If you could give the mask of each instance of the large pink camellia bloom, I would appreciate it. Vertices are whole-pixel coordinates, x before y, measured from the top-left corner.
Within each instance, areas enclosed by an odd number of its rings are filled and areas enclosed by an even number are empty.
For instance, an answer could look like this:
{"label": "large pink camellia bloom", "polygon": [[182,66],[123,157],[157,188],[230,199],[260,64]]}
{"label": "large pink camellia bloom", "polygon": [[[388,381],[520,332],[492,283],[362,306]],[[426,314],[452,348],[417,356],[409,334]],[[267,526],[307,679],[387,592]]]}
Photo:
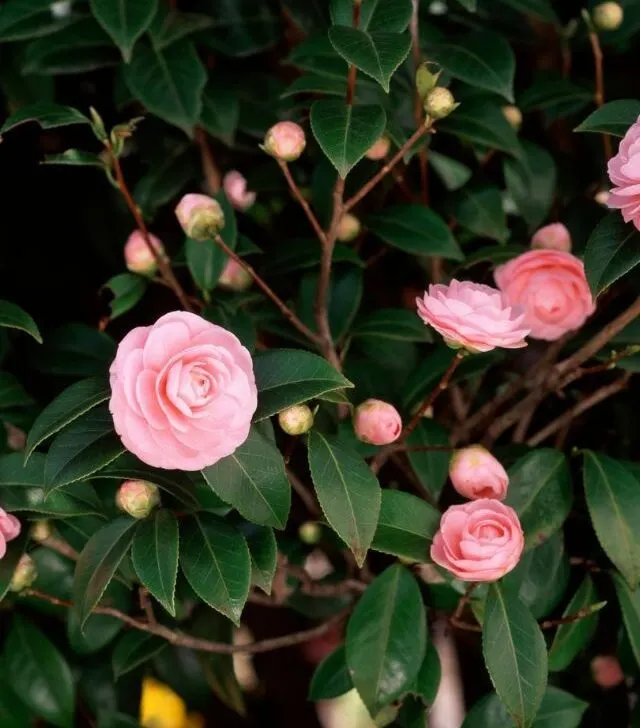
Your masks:
{"label": "large pink camellia bloom", "polygon": [[448,285],[432,284],[422,299],[416,299],[418,314],[426,324],[430,325],[443,336],[447,344],[456,348],[463,348],[472,352],[487,352],[497,347],[506,348],[520,348],[526,346],[525,337],[529,332],[523,322],[525,312],[518,306],[511,306],[499,291],[489,286],[465,281],[454,280]]}
{"label": "large pink camellia bloom", "polygon": [[608,161],[608,174],[614,187],[610,192],[607,202],[607,207],[621,210],[625,222],[632,222],[636,228],[640,231],[640,116],[637,121],[629,128],[619,146],[618,153]]}
{"label": "large pink camellia bloom", "polygon": [[487,582],[497,580],[513,569],[519,561],[524,548],[524,538],[520,522],[514,510],[495,499],[479,499],[460,505],[455,505],[448,508],[441,518],[440,527],[434,538],[431,548],[431,557],[434,562],[447,570],[463,581],[478,581]]}
{"label": "large pink camellia bloom", "polygon": [[3,558],[6,553],[7,548],[6,543],[14,539],[21,533],[21,525],[18,519],[14,516],[5,512],[1,507],[0,509],[0,559]]}
{"label": "large pink camellia bloom", "polygon": [[172,312],[161,317],[153,326],[135,328],[124,337],[118,348],[116,357],[110,368],[111,395],[110,408],[116,430],[126,448],[150,466],[191,471],[206,467],[229,455],[246,440],[257,404],[257,393],[251,356],[232,333],[193,314],[185,312]]}
{"label": "large pink camellia bloom", "polygon": [[525,324],[531,331],[531,337],[549,341],[557,340],[566,333],[580,328],[596,308],[585,274],[583,262],[572,254],[555,250],[531,250],[498,267],[494,273],[496,283],[511,304],[523,306],[525,313]]}

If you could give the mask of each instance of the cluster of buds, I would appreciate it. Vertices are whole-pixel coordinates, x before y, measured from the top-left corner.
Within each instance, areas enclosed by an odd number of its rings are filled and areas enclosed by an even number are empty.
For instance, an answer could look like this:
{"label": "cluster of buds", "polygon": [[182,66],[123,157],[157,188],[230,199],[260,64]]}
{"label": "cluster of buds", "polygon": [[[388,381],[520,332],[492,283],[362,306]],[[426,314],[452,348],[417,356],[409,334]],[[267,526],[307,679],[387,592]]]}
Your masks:
{"label": "cluster of buds", "polygon": [[142,519],[147,517],[160,503],[160,498],[157,486],[151,482],[138,480],[130,480],[122,483],[118,490],[116,497],[116,503],[119,509],[136,519]]}
{"label": "cluster of buds", "polygon": [[423,103],[424,110],[428,117],[434,120],[438,120],[444,118],[453,112],[460,104],[456,102],[452,93],[446,87],[438,87],[437,83],[442,71],[434,73],[430,70],[429,63],[423,63],[417,70],[415,82],[417,91]]}

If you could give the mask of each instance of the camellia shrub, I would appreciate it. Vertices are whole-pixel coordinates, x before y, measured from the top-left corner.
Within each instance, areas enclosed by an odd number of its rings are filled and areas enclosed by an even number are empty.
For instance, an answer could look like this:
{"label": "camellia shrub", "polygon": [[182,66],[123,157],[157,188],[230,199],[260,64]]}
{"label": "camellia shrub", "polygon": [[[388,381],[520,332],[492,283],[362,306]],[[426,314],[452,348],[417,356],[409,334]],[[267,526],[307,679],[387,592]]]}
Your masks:
{"label": "camellia shrub", "polygon": [[640,726],[636,702],[640,656],[640,442],[636,422],[640,341],[640,104],[636,69],[640,44],[640,3],[533,0],[89,0],[5,0],[0,8],[4,225],[16,218],[16,233],[3,232],[0,315],[0,728],[286,726],[438,728]]}

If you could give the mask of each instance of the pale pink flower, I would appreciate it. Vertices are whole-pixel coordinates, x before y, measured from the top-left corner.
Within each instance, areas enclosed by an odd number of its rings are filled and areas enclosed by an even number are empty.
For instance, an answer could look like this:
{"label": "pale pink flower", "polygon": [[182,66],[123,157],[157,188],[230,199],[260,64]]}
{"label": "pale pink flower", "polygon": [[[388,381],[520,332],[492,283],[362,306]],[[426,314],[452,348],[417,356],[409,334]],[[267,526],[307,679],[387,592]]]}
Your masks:
{"label": "pale pink flower", "polygon": [[570,233],[566,226],[561,223],[552,223],[539,229],[533,236],[531,240],[531,247],[535,249],[547,249],[570,253],[572,246],[572,241]]}
{"label": "pale pink flower", "polygon": [[7,548],[6,544],[17,537],[21,531],[21,525],[18,519],[11,514],[7,513],[0,507],[0,560],[6,553]]}
{"label": "pale pink flower", "polygon": [[218,283],[223,287],[233,291],[240,292],[247,290],[251,285],[253,280],[248,271],[233,259],[229,258],[220,276]]}
{"label": "pale pink flower", "polygon": [[526,346],[525,338],[530,330],[523,324],[524,312],[521,307],[511,305],[500,291],[486,285],[463,281],[454,280],[448,285],[432,284],[422,298],[416,299],[418,314],[426,324],[430,325],[444,337],[446,343],[455,348],[463,348],[471,352],[487,352],[497,347],[504,348],[521,348]]}
{"label": "pale pink flower", "polygon": [[632,222],[636,228],[640,231],[640,116],[637,121],[630,127],[621,141],[616,155],[608,161],[608,172],[611,182],[614,186],[607,201],[608,208],[620,209],[625,222]]}
{"label": "pale pink flower", "polygon": [[524,548],[524,538],[519,518],[513,509],[494,499],[477,499],[465,504],[450,506],[441,517],[440,527],[435,536],[431,548],[431,559],[438,565],[452,573],[460,580],[488,582],[497,580],[513,569],[519,561]]}
{"label": "pale pink flower", "polygon": [[264,149],[274,157],[283,161],[290,162],[297,160],[301,155],[305,149],[306,143],[305,133],[301,126],[294,122],[288,121],[283,121],[276,124],[269,129],[265,137],[264,144]]}
{"label": "pale pink flower", "polygon": [[218,201],[206,195],[194,193],[190,193],[183,196],[175,209],[177,219],[187,236],[197,241],[213,238],[225,225],[224,213]]}
{"label": "pale pink flower", "polygon": [[224,175],[223,182],[223,189],[229,201],[234,208],[243,211],[247,211],[255,202],[257,193],[247,190],[247,181],[243,175],[236,170],[231,170]]}
{"label": "pale pink flower", "polygon": [[525,312],[524,324],[530,329],[532,337],[549,341],[556,340],[568,332],[579,329],[596,308],[585,274],[583,262],[572,254],[553,250],[533,250],[523,254],[498,267],[494,273],[496,282],[510,304],[521,306]]}
{"label": "pale pink flower", "polygon": [[486,449],[478,444],[461,449],[455,453],[450,463],[449,474],[454,487],[459,494],[468,499],[491,498],[502,500],[506,497],[509,481],[508,475],[501,463]]}
{"label": "pale pink flower", "polygon": [[607,655],[599,655],[592,659],[591,664],[591,670],[594,682],[602,688],[607,689],[615,687],[623,682],[625,678],[624,673],[618,660],[615,656]]}
{"label": "pale pink flower", "polygon": [[[144,236],[138,229],[130,234],[125,244],[124,251],[125,262],[127,269],[132,272],[144,275],[150,275],[154,273],[157,267],[157,262],[155,257],[147,244]],[[156,236],[149,234],[150,241],[154,249],[162,256],[164,255],[164,249],[162,243]]]}
{"label": "pale pink flower", "polygon": [[400,415],[394,406],[384,401],[373,399],[368,399],[356,408],[353,419],[354,430],[358,439],[366,443],[376,445],[385,445],[396,441],[402,432],[402,421]]}
{"label": "pale pink flower", "polygon": [[389,152],[391,144],[388,137],[382,136],[369,148],[365,155],[367,158],[373,161],[379,161],[385,158]]}
{"label": "pale pink flower", "polygon": [[248,438],[251,420],[257,406],[257,393],[251,356],[234,334],[194,314],[180,311],[164,315],[152,326],[134,328],[120,342],[115,359],[110,368],[111,397],[110,408],[116,429],[125,447],[149,466],[190,471],[205,468],[230,454]]}

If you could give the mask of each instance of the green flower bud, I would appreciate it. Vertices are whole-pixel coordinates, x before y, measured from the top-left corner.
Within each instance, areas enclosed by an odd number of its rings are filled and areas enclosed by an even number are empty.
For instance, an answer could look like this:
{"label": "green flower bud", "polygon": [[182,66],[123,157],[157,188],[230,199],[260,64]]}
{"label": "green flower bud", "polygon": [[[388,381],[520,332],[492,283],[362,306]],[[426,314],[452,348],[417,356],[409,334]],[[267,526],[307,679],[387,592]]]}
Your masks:
{"label": "green flower bud", "polygon": [[598,5],[593,9],[592,16],[593,22],[597,29],[601,30],[610,31],[618,29],[622,24],[624,16],[623,8],[616,2],[605,2]]}
{"label": "green flower bud", "polygon": [[34,522],[31,528],[30,535],[33,540],[39,542],[45,541],[47,539],[51,536],[52,532],[51,523],[47,520],[39,520]]}
{"label": "green flower bud", "polygon": [[505,118],[513,129],[517,132],[520,128],[522,124],[523,117],[522,113],[518,107],[514,105],[507,105],[502,107],[502,112]]}
{"label": "green flower bud", "polygon": [[120,510],[137,519],[142,519],[147,517],[160,502],[160,498],[158,489],[156,485],[147,481],[135,480],[130,480],[122,483],[118,491],[116,498],[116,503]]}
{"label": "green flower bud", "polygon": [[278,422],[283,431],[291,435],[300,435],[306,433],[312,428],[314,421],[314,416],[312,411],[308,405],[304,404],[298,404],[281,411],[278,415]]}
{"label": "green flower bud", "polygon": [[35,581],[37,577],[37,570],[35,564],[29,555],[23,554],[20,559],[12,578],[9,587],[10,592],[18,593],[30,587]]}
{"label": "green flower bud", "polygon": [[447,88],[441,87],[436,87],[428,94],[425,100],[424,105],[425,112],[431,117],[436,120],[444,118],[454,111],[460,105],[455,100],[453,95]]}
{"label": "green flower bud", "polygon": [[320,542],[322,535],[322,528],[317,522],[307,521],[300,526],[298,533],[301,541],[308,545],[316,545]]}

